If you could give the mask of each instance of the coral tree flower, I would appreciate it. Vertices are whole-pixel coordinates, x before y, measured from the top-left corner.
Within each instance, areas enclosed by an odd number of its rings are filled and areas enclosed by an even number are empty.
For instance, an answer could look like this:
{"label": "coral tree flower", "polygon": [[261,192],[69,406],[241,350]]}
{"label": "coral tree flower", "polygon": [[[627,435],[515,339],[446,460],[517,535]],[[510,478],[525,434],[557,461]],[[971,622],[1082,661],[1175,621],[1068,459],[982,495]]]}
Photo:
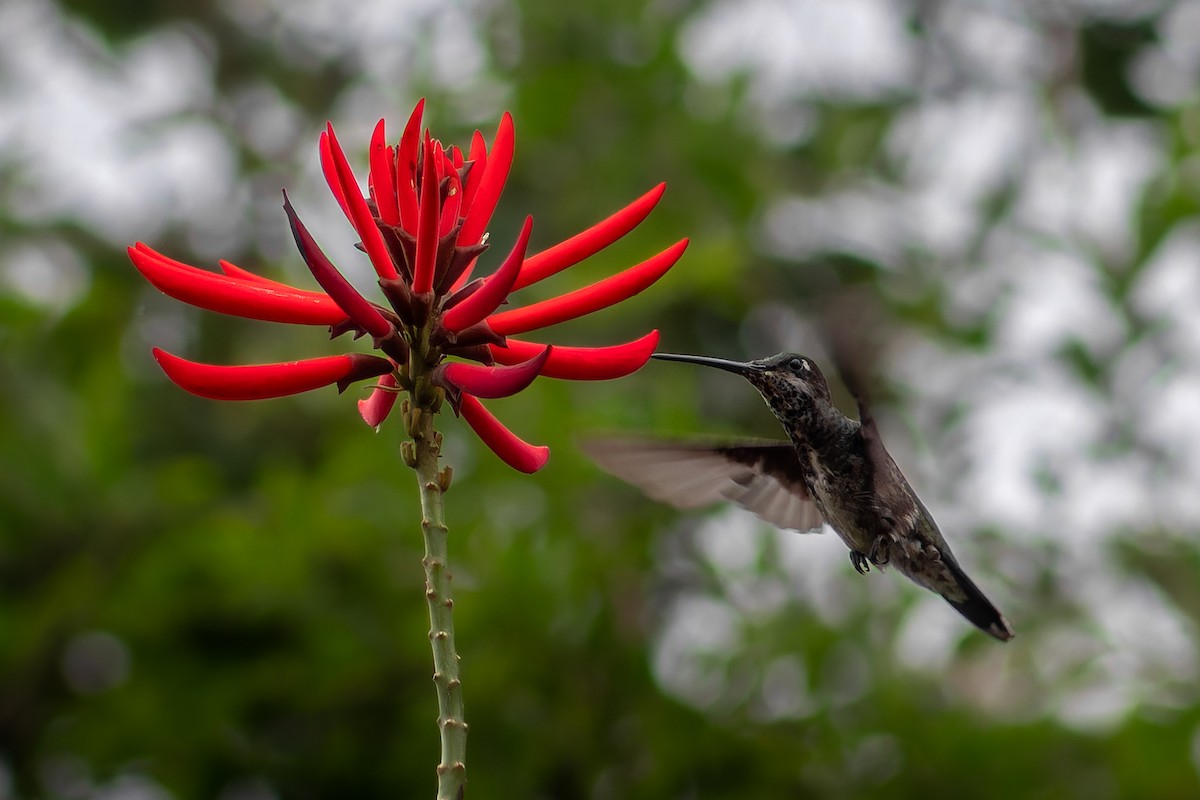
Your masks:
{"label": "coral tree flower", "polygon": [[564,270],[609,246],[641,223],[657,203],[666,187],[662,184],[589,229],[534,255],[526,255],[533,225],[528,217],[509,253],[490,276],[471,280],[478,259],[488,247],[486,231],[512,165],[515,139],[511,116],[504,114],[490,149],[477,130],[467,151],[445,146],[420,129],[424,100],[416,106],[396,146],[388,145],[382,119],[370,141],[368,197],[364,196],[330,124],[320,138],[320,160],[326,180],[376,272],[386,304],[372,302],[358,293],[320,249],[284,194],[284,208],[300,254],[323,291],[297,289],[220,261],[221,274],[177,262],[141,243],[129,248],[130,260],[150,283],[171,297],[208,310],[265,321],[329,326],[332,336],[368,337],[381,356],[358,353],[257,366],[218,366],[192,362],[156,348],[153,355],[169,378],[188,392],[215,399],[244,400],[282,396],[334,384],[341,390],[356,380],[379,378],[370,396],[358,403],[365,422],[376,427],[386,419],[400,390],[425,399],[438,391],[497,455],[516,469],[533,473],[547,462],[548,449],[525,443],[493,417],[478,400],[517,394],[539,376],[578,380],[616,379],[637,370],[647,361],[659,338],[654,330],[631,342],[601,347],[555,347],[512,337],[595,312],[634,296],[655,282],[675,264],[688,244],[686,238],[641,263],[587,287],[521,307],[500,310],[511,294]]}

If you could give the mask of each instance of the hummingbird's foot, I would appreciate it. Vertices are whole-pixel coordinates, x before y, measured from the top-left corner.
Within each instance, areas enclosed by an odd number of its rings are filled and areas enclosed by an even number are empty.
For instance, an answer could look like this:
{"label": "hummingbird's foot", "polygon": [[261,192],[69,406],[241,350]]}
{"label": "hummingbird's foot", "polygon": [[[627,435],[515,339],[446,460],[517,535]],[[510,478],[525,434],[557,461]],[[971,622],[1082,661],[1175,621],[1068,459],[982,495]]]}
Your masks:
{"label": "hummingbird's foot", "polygon": [[881,567],[886,565],[890,562],[889,546],[890,542],[886,542],[884,536],[879,536],[873,540],[867,555],[867,559],[875,565]]}
{"label": "hummingbird's foot", "polygon": [[868,557],[855,550],[850,550],[849,557],[851,562],[857,572],[864,575],[870,571],[870,562]]}

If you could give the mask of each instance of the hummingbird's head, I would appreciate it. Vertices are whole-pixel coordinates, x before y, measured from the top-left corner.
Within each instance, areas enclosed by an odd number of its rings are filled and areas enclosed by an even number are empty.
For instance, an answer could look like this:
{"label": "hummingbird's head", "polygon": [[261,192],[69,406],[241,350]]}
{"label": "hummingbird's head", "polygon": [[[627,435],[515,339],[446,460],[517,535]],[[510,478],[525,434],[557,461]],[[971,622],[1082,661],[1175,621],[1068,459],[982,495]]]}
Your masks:
{"label": "hummingbird's head", "polygon": [[742,373],[763,395],[772,406],[784,399],[833,402],[826,379],[818,366],[808,357],[794,353],[782,353],[767,358],[746,362],[746,370]]}
{"label": "hummingbird's head", "polygon": [[761,393],[768,404],[777,412],[818,402],[832,403],[832,397],[826,380],[818,366],[808,357],[794,353],[783,353],[767,358],[744,362],[698,356],[655,353],[654,358],[692,363],[713,367],[743,375]]}

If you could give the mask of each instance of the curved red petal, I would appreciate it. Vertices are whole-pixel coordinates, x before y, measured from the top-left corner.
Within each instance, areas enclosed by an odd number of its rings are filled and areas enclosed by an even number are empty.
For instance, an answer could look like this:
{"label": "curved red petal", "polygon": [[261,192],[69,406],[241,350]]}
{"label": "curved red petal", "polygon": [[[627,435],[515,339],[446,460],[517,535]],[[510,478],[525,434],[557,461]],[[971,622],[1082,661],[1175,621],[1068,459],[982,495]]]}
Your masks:
{"label": "curved red petal", "polygon": [[552,350],[552,346],[543,346],[541,351],[526,361],[510,366],[486,366],[457,362],[447,362],[438,367],[441,381],[469,394],[484,398],[498,398],[511,396],[528,387],[539,374]]}
{"label": "curved red petal", "polygon": [[583,316],[632,297],[654,283],[674,265],[687,247],[688,240],[684,239],[644,262],[594,284],[561,296],[493,315],[487,321],[495,332],[501,335],[517,334]]}
{"label": "curved red petal", "polygon": [[377,386],[366,399],[360,399],[357,404],[361,416],[368,425],[377,429],[387,417],[393,407],[398,395],[396,390],[397,384],[394,374],[390,373],[381,377]]}
{"label": "curved red petal", "polygon": [[391,151],[386,142],[385,121],[381,118],[373,132],[370,147],[370,177],[380,221],[393,226],[399,225],[400,219],[396,193],[396,183],[393,172],[394,164]]}
{"label": "curved red petal", "polygon": [[478,243],[486,229],[505,185],[515,152],[515,133],[511,115],[505,111],[499,124],[494,142],[479,180],[479,185],[472,198],[458,241],[465,246]]}
{"label": "curved red petal", "polygon": [[385,359],[360,354],[338,355],[300,361],[250,366],[220,366],[189,361],[157,348],[153,348],[153,355],[169,379],[188,392],[211,399],[228,400],[242,400],[263,399],[294,394],[333,384],[381,375],[391,372],[393,364]]}
{"label": "curved red petal", "polygon": [[515,291],[550,276],[587,258],[612,244],[630,232],[642,222],[658,203],[666,189],[666,183],[662,183],[622,209],[584,231],[527,259],[513,288]]}
{"label": "curved red petal", "polygon": [[453,332],[458,332],[479,322],[497,309],[510,293],[513,282],[520,272],[533,222],[533,217],[527,216],[514,247],[497,271],[487,278],[476,291],[464,300],[446,311],[442,320],[444,327]]}
{"label": "curved red petal", "polygon": [[[659,339],[658,331],[654,330],[639,339],[623,344],[601,347],[571,347],[555,345],[539,374],[544,377],[574,380],[610,380],[626,376],[638,370],[647,362],[657,346]],[[488,345],[495,361],[501,364],[515,364],[534,356],[544,345],[507,338],[506,346]]]}
{"label": "curved red petal", "polygon": [[419,206],[416,190],[416,174],[417,156],[420,145],[420,127],[425,101],[423,97],[416,105],[407,123],[397,148],[396,188],[401,227],[414,236],[416,235]]}
{"label": "curved red petal", "polygon": [[413,273],[413,291],[417,294],[425,294],[431,292],[435,268],[438,241],[439,207],[440,193],[438,184],[436,146],[426,131],[422,168],[419,217],[417,224],[415,263]]}
{"label": "curved red petal", "polygon": [[473,134],[467,160],[472,162],[463,191],[463,199],[460,212],[465,214],[472,205],[474,197],[478,190],[481,179],[486,170],[487,158],[487,152],[485,140],[481,132],[477,129]]}
{"label": "curved red petal", "polygon": [[323,175],[330,189],[347,219],[353,223],[353,218],[346,200],[337,172],[336,166],[327,132],[321,132],[319,139],[319,156]]}
{"label": "curved red petal", "polygon": [[329,151],[342,192],[343,207],[358,235],[377,274],[384,280],[396,279],[398,275],[381,232],[369,207],[359,188],[353,172],[337,139],[331,123],[327,123],[327,141]]}
{"label": "curved red petal", "polygon": [[284,285],[220,275],[169,259],[140,242],[126,250],[133,264],[151,284],[167,295],[186,303],[212,311],[253,319],[275,322],[312,325],[334,325],[347,321],[347,314],[326,294],[290,288]]}
{"label": "curved red petal", "polygon": [[304,260],[317,281],[351,320],[375,337],[383,338],[391,334],[394,329],[391,323],[355,289],[328,259],[298,217],[284,191],[284,208],[298,248]]}
{"label": "curved red petal", "polygon": [[479,437],[493,452],[510,466],[522,472],[531,474],[543,468],[549,459],[549,448],[544,446],[536,446],[526,443],[510,431],[491,414],[483,406],[475,397],[468,394],[462,396],[461,413],[463,418]]}
{"label": "curved red petal", "polygon": [[223,273],[232,278],[279,287],[286,289],[292,289],[286,285],[244,269],[224,259],[219,259],[218,264]]}

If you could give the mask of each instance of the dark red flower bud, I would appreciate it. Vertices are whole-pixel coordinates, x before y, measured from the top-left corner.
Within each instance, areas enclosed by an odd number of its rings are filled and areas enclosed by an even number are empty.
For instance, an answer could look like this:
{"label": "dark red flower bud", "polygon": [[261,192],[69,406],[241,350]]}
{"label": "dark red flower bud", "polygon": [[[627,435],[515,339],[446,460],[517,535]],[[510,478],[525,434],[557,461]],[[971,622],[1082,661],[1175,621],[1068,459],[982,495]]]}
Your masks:
{"label": "dark red flower bud", "polygon": [[375,307],[359,294],[324,254],[296,214],[284,191],[284,208],[298,248],[306,264],[317,281],[344,312],[357,324],[373,336],[382,339],[394,332],[394,328]]}

